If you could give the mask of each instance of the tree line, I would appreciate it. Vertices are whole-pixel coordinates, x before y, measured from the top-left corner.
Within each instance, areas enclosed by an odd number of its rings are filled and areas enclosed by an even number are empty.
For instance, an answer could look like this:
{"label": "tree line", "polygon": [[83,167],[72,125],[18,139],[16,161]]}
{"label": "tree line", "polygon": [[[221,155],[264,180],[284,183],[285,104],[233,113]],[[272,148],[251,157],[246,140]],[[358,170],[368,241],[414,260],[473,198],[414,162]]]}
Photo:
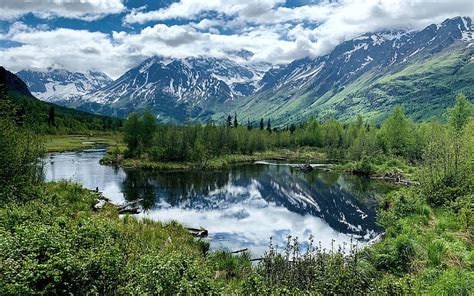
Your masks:
{"label": "tree line", "polygon": [[237,113],[233,117],[229,115],[223,125],[208,124],[172,125],[156,124],[155,116],[148,110],[141,115],[134,113],[130,114],[124,124],[124,139],[128,148],[127,157],[148,159],[154,161],[205,161],[211,158],[229,154],[249,154],[274,149],[305,147],[323,148],[332,159],[361,161],[381,156],[399,157],[413,163],[431,159],[431,175],[438,178],[458,172],[459,164],[467,152],[462,142],[466,140],[465,132],[467,124],[471,124],[472,105],[463,94],[457,96],[455,106],[447,111],[447,123],[443,123],[436,119],[422,123],[415,123],[406,116],[402,107],[397,107],[380,126],[366,121],[360,115],[352,122],[345,123],[332,119],[323,122],[313,119],[299,125],[292,124],[282,129],[272,128],[270,120],[266,124],[261,118],[259,128],[254,128],[250,121],[245,126],[238,124]]}

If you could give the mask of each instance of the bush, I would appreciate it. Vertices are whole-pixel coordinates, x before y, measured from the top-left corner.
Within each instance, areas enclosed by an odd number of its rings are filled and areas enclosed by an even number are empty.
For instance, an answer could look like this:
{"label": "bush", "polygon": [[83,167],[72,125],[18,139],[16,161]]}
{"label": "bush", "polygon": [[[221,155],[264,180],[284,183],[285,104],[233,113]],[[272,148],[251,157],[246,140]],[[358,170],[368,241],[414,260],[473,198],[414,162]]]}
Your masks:
{"label": "bush", "polygon": [[373,260],[376,267],[380,270],[389,271],[399,273],[405,273],[409,271],[412,260],[416,256],[414,240],[407,235],[400,235],[394,238],[388,238],[374,248]]}
{"label": "bush", "polygon": [[106,208],[103,212],[95,213],[91,210],[97,195],[74,184],[63,182],[48,184],[39,192],[40,198],[25,202],[13,202],[1,204],[0,209],[0,295],[51,294],[99,294],[104,295],[127,294],[217,294],[220,290],[218,283],[213,280],[214,274],[213,266],[206,261],[203,253],[207,252],[207,244],[196,241],[177,223],[163,224],[146,220],[141,221],[128,217],[119,220],[115,208]]}
{"label": "bush", "polygon": [[[257,267],[257,272],[260,277],[252,277],[252,281],[246,285],[251,284],[256,285],[256,288],[262,290],[268,289],[272,291],[276,290],[294,293],[294,292],[331,295],[336,294],[345,294],[349,291],[354,294],[365,294],[370,290],[374,276],[374,270],[370,264],[366,261],[361,259],[354,245],[349,246],[348,250],[341,247],[335,250],[324,251],[319,247],[314,246],[312,239],[310,239],[308,248],[305,252],[300,251],[299,243],[297,239],[292,240],[289,236],[287,245],[283,253],[278,253],[271,247]],[[266,288],[261,288],[262,282]]]}

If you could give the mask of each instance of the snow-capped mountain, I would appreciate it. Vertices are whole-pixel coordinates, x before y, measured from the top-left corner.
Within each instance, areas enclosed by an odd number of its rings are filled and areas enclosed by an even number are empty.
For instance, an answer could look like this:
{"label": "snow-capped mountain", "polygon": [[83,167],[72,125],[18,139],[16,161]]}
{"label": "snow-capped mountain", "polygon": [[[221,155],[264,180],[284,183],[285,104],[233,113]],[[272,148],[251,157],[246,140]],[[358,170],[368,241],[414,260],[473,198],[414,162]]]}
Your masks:
{"label": "snow-capped mountain", "polygon": [[114,82],[99,90],[84,97],[82,109],[98,108],[104,113],[104,106],[108,107],[112,106],[120,111],[115,114],[122,115],[136,109],[150,108],[157,114],[180,121],[188,117],[194,117],[215,104],[234,100],[240,96],[251,94],[264,73],[263,65],[259,64],[252,68],[252,64],[242,65],[229,59],[223,58],[199,57],[190,57],[183,59],[173,59],[158,57],[153,57],[146,60],[136,67],[128,71]]}
{"label": "snow-capped mountain", "polygon": [[368,33],[342,43],[325,56],[297,60],[287,65],[272,66],[265,63],[252,63],[253,52],[244,50],[228,51],[225,58],[207,57],[190,57],[182,59],[157,57],[150,58],[133,68],[111,83],[103,76],[90,74],[76,77],[74,73],[42,74],[23,71],[18,74],[28,85],[33,94],[45,100],[59,102],[87,111],[123,117],[131,112],[150,108],[161,120],[180,122],[188,120],[221,121],[229,114],[238,113],[240,118],[256,120],[262,117],[269,118],[277,125],[304,120],[310,117],[334,117],[345,120],[361,113],[371,120],[380,120],[397,105],[404,105],[409,115],[418,120],[441,115],[457,93],[462,91],[469,97],[474,97],[474,30],[471,17],[456,17],[417,31],[388,31]]}
{"label": "snow-capped mountain", "polygon": [[[235,105],[234,109],[239,110],[251,118],[271,117],[282,122],[290,120],[302,120],[311,116],[319,116],[324,115],[346,119],[361,113],[368,113],[376,119],[397,104],[405,105],[418,118],[441,115],[447,103],[439,104],[440,100],[452,99],[456,93],[462,90],[468,93],[473,93],[473,74],[474,28],[471,18],[467,17],[449,19],[438,25],[433,24],[420,31],[397,31],[368,33],[339,45],[330,53],[322,57],[297,60],[285,66],[271,69],[263,76],[256,93]],[[412,101],[417,99],[421,102],[412,108]],[[430,107],[430,112],[422,111]]]}
{"label": "snow-capped mountain", "polygon": [[295,61],[277,70],[269,71],[261,81],[261,90],[271,89],[276,90],[289,86],[299,88],[305,87],[307,83],[319,94],[323,94],[334,86],[342,87],[366,72],[372,70],[383,70],[393,66],[402,66],[409,63],[414,59],[422,56],[427,57],[459,40],[467,42],[473,42],[473,25],[470,18],[466,17],[447,20],[440,25],[431,25],[421,31],[390,31],[374,33],[368,33],[339,45],[329,54],[315,59],[307,58]]}
{"label": "snow-capped mountain", "polygon": [[86,94],[97,90],[112,82],[112,79],[103,73],[90,71],[85,73],[76,72],[72,72],[62,69],[57,69],[49,68],[45,71],[23,70],[17,73],[17,74],[27,85],[32,94],[36,97],[44,101],[67,105],[72,101],[79,99]]}

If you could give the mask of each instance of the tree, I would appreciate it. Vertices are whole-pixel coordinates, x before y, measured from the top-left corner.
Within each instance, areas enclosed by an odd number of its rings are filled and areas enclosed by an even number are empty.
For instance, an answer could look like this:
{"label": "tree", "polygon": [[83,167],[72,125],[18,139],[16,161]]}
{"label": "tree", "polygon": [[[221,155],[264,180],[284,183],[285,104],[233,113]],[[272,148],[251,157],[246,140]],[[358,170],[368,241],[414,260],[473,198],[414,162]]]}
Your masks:
{"label": "tree", "polygon": [[128,117],[124,124],[124,131],[123,133],[124,141],[127,145],[128,151],[132,156],[139,156],[141,152],[140,151],[140,147],[142,146],[140,133],[141,129],[141,124],[139,115],[133,111]]}
{"label": "tree", "polygon": [[267,131],[271,132],[272,131],[271,126],[271,121],[272,120],[268,119],[267,124]]}
{"label": "tree", "polygon": [[289,127],[289,130],[292,135],[296,130],[296,125],[293,123],[291,123]]}
{"label": "tree", "polygon": [[51,106],[49,111],[48,118],[48,124],[51,126],[55,126],[55,110],[54,106]]}
{"label": "tree", "polygon": [[265,119],[261,118],[260,125],[260,130],[263,130],[264,128],[264,120]]}
{"label": "tree", "polygon": [[408,156],[414,151],[412,151],[414,140],[414,130],[415,128],[412,122],[405,116],[404,109],[399,106],[393,112],[385,122],[383,123],[379,133],[379,137],[381,142],[384,149],[388,153],[392,153],[399,156]]}
{"label": "tree", "polygon": [[252,124],[248,118],[247,128],[249,131],[252,130],[253,127]]}
{"label": "tree", "polygon": [[452,134],[454,147],[454,166],[455,174],[459,173],[458,172],[459,162],[461,152],[462,144],[461,142],[463,137],[464,129],[468,122],[471,116],[472,110],[472,104],[468,102],[464,94],[460,93],[456,98],[456,102],[453,108],[448,109],[448,121],[452,130]]}
{"label": "tree", "polygon": [[42,180],[42,173],[41,158],[43,154],[43,148],[40,136],[35,134],[29,129],[25,125],[21,126],[17,124],[15,106],[11,104],[6,96],[0,100],[0,198],[0,202],[4,202],[8,200],[20,201],[32,198],[35,194],[39,184]]}
{"label": "tree", "polygon": [[232,116],[229,114],[226,121],[227,122],[227,126],[230,127],[232,126]]}
{"label": "tree", "polygon": [[155,132],[156,130],[156,120],[154,115],[150,110],[146,109],[144,112],[142,119],[140,135],[143,146],[146,149],[151,148],[152,144],[152,140]]}
{"label": "tree", "polygon": [[234,127],[237,128],[238,126],[237,114],[235,112],[234,117]]}

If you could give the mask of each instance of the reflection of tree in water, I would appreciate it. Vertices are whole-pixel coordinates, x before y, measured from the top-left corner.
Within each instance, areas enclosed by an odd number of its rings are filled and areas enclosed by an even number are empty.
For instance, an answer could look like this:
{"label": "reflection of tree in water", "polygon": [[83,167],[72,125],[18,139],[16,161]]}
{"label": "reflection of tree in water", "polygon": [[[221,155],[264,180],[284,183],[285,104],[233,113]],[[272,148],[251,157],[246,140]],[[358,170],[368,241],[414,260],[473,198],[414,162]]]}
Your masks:
{"label": "reflection of tree in water", "polygon": [[126,200],[129,201],[133,201],[139,199],[143,199],[142,207],[146,209],[153,207],[155,200],[155,189],[149,176],[146,171],[138,170],[126,170],[126,176],[122,184],[122,191]]}
{"label": "reflection of tree in water", "polygon": [[192,198],[206,196],[211,192],[222,188],[228,184],[231,180],[256,178],[261,173],[266,170],[265,166],[245,165],[224,170],[208,171],[165,172],[140,170],[127,170],[125,179],[122,185],[122,190],[127,201],[132,201],[140,198],[144,199],[143,208],[148,209],[153,207],[158,199],[162,198],[172,206],[176,206],[182,202]]}

